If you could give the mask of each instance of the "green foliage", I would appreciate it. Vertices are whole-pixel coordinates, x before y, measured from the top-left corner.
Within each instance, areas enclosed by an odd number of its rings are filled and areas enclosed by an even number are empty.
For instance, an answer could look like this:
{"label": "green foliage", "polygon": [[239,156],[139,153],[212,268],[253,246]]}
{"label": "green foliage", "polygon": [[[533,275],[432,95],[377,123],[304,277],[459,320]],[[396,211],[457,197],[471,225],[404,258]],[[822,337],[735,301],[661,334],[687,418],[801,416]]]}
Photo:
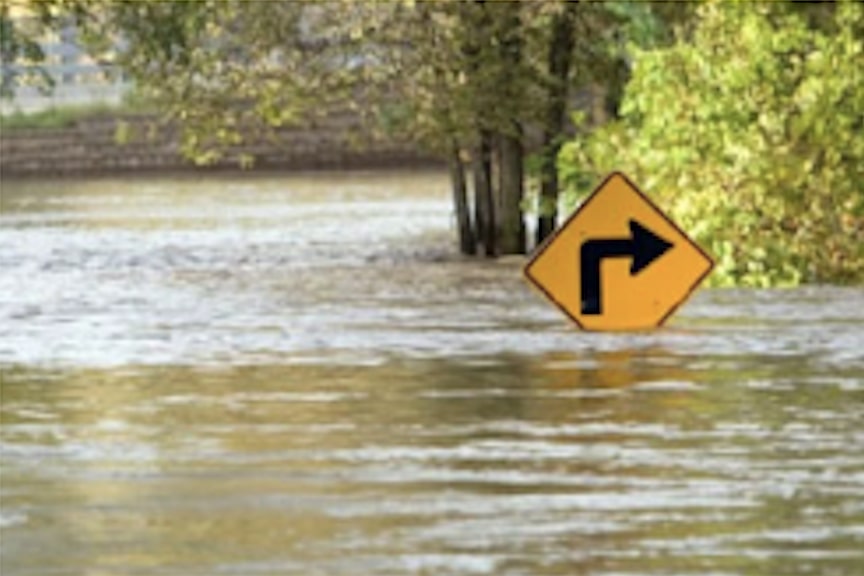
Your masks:
{"label": "green foliage", "polygon": [[[250,2],[242,0],[200,0],[193,2],[101,2],[97,0],[21,0],[45,29],[74,22],[79,38],[97,61],[118,66],[136,85],[144,97],[182,127],[183,150],[193,158],[208,162],[242,138],[263,135],[274,127],[315,122],[338,108],[365,114],[366,129],[376,128],[388,137],[406,137],[439,151],[473,147],[479,130],[500,134],[516,134],[522,126],[544,122],[544,103],[555,80],[548,72],[551,23],[567,10],[576,14],[573,86],[604,81],[621,58],[610,47],[621,47],[622,23],[648,22],[645,34],[657,27],[649,12],[625,2],[542,3],[462,2],[361,2],[349,0],[321,3],[293,2]],[[21,60],[20,49],[9,61]]]}
{"label": "green foliage", "polygon": [[0,0],[0,98],[9,99],[13,96],[16,86],[23,84],[31,84],[47,94],[53,87],[53,79],[39,66],[18,67],[17,64],[38,64],[44,60],[45,55],[41,47],[35,39],[41,31],[41,19],[35,13],[30,19],[17,19],[12,17],[11,3],[6,0]]}
{"label": "green foliage", "polygon": [[[553,80],[547,74],[550,24],[561,11],[574,8],[566,3],[424,2],[251,2],[240,0],[201,0],[193,2],[101,2],[97,0],[21,0],[47,28],[74,21],[79,38],[96,60],[120,67],[146,98],[183,127],[183,148],[191,157],[209,160],[242,137],[264,134],[274,127],[315,122],[338,108],[365,113],[366,128],[375,127],[388,136],[405,136],[438,150],[472,146],[479,128],[496,133],[518,132],[518,126],[542,121],[543,101]],[[629,15],[617,16],[601,2],[578,3],[574,84],[580,86],[603,79],[614,58],[609,57],[609,45],[621,43],[613,31],[621,20],[640,21],[644,12],[619,2],[618,11]],[[17,52],[9,61],[22,59]]]}
{"label": "green foliage", "polygon": [[864,282],[864,85],[862,33],[864,26],[864,5],[856,2],[840,2],[833,11],[831,25],[814,26],[812,16],[787,3],[709,2],[699,7],[693,37],[658,50],[633,50],[635,66],[622,103],[621,120],[568,143],[559,157],[559,169],[573,201],[588,192],[603,174],[618,168],[632,177],[715,257],[718,265],[712,280],[715,285],[773,286],[813,282]]}
{"label": "green foliage", "polygon": [[[209,164],[219,159],[225,150],[237,145],[245,138],[255,138],[271,128],[302,121],[310,122],[325,112],[333,99],[344,94],[337,85],[340,81],[326,72],[333,70],[333,51],[323,44],[307,50],[304,43],[315,43],[317,39],[303,36],[300,18],[304,11],[315,11],[315,6],[290,2],[249,2],[230,0],[203,0],[192,2],[99,2],[95,0],[40,0],[67,19],[74,19],[79,36],[90,54],[99,61],[119,67],[135,83],[138,98],[150,109],[160,111],[163,120],[180,126],[181,151],[197,164]],[[241,157],[240,163],[245,166],[249,161]]]}

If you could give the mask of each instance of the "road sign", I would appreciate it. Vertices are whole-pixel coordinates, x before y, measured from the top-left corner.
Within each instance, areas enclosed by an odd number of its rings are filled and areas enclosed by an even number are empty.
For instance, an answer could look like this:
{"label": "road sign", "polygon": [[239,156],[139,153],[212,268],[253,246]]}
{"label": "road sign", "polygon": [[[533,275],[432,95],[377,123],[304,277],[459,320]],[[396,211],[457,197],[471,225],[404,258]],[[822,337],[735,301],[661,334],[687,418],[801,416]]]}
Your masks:
{"label": "road sign", "polygon": [[666,216],[623,174],[616,172],[608,176],[559,229],[540,246],[525,267],[525,276],[581,328],[588,330],[634,330],[654,328],[662,324],[713,269],[713,260]]}

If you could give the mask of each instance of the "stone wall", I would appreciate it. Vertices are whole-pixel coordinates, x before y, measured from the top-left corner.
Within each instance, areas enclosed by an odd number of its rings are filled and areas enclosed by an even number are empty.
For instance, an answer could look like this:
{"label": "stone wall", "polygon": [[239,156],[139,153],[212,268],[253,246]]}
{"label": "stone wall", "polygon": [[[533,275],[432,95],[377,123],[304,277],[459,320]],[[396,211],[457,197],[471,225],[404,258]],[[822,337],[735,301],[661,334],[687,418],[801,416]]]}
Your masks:
{"label": "stone wall", "polygon": [[253,159],[253,169],[305,170],[316,169],[373,168],[431,165],[441,163],[433,155],[423,152],[414,144],[373,138],[359,131],[357,118],[348,113],[331,115],[312,125],[304,127],[283,128],[266,137],[252,138],[231,150],[219,162],[207,167],[197,167],[181,154],[177,127],[159,126],[155,118],[146,116],[94,117],[81,120],[66,128],[43,128],[4,130],[0,126],[0,176],[7,177],[89,175],[104,173],[161,171],[165,172],[240,168],[240,155],[247,155]]}

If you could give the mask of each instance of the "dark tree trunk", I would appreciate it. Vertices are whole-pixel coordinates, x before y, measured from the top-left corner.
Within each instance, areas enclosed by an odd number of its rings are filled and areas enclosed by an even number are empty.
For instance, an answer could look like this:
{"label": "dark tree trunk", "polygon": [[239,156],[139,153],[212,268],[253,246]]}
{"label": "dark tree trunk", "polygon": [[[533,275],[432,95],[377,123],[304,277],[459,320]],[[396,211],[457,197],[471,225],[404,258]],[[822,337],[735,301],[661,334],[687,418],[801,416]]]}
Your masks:
{"label": "dark tree trunk", "polygon": [[524,254],[526,246],[525,229],[523,217],[523,196],[524,190],[523,147],[521,135],[502,135],[499,140],[500,158],[499,168],[501,208],[499,230],[499,250],[501,254]]}
{"label": "dark tree trunk", "polygon": [[[474,116],[473,121],[477,139],[471,153],[474,197],[476,239],[478,246],[482,247],[482,253],[489,258],[497,255],[495,206],[492,175],[492,134],[488,126],[488,110],[481,105],[477,105],[476,109],[472,110]],[[484,77],[481,69],[484,65],[484,51],[489,41],[493,23],[489,5],[483,0],[476,0],[472,3],[462,3],[468,26],[473,33],[467,36],[462,52],[466,57],[472,91],[478,94],[483,93]]]}
{"label": "dark tree trunk", "polygon": [[491,166],[491,136],[487,130],[480,130],[479,141],[473,155],[472,166],[474,181],[475,205],[475,219],[479,244],[483,246],[484,254],[489,257],[497,256],[495,214],[495,206],[492,187]]}
{"label": "dark tree trunk", "polygon": [[576,2],[568,2],[561,13],[557,14],[553,20],[551,41],[548,54],[548,71],[553,83],[549,90],[544,121],[541,172],[541,182],[538,225],[536,232],[536,240],[539,245],[555,230],[558,214],[557,210],[559,191],[557,167],[557,157],[560,150],[566,123],[566,110],[569,79],[572,66],[572,55],[574,47],[574,23],[577,7]]}
{"label": "dark tree trunk", "polygon": [[454,145],[451,149],[450,156],[450,173],[460,250],[462,255],[475,255],[477,250],[477,243],[470,217],[464,166],[460,156],[458,147]]}
{"label": "dark tree trunk", "polygon": [[[509,117],[497,136],[500,207],[499,236],[499,250],[501,254],[525,254],[525,229],[523,215],[524,178],[522,128],[518,110],[511,107],[508,113]],[[504,98],[517,102],[521,101],[523,80],[521,71],[523,43],[521,28],[521,14],[522,6],[517,2],[506,2],[498,5],[500,17],[497,33],[497,43],[502,66],[500,83]]]}

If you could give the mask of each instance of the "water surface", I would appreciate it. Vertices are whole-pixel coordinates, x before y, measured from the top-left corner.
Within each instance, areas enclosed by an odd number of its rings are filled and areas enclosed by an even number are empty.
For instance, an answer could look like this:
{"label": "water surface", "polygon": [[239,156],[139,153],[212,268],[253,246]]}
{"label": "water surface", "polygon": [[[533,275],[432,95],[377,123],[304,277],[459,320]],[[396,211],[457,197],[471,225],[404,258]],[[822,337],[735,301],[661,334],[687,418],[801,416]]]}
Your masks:
{"label": "water surface", "polygon": [[576,332],[520,279],[518,259],[473,263],[452,256],[452,222],[444,174],[430,173],[353,173],[288,177],[3,182],[0,203],[0,336],[2,488],[0,567],[8,575],[196,574],[861,574],[864,562],[864,289],[819,287],[784,291],[702,291],[657,333],[602,335]]}

